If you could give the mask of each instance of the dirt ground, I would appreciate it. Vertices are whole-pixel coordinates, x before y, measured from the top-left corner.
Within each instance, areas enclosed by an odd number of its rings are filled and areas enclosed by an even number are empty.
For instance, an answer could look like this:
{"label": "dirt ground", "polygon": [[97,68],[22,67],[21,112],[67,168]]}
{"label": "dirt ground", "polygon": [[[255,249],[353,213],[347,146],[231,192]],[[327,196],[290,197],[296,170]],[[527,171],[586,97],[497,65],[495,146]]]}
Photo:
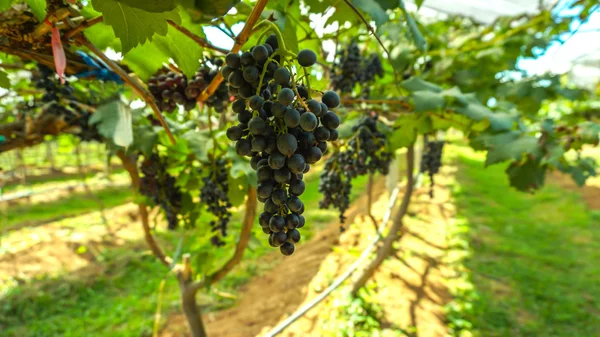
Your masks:
{"label": "dirt ground", "polygon": [[583,187],[579,187],[573,180],[569,175],[563,173],[557,172],[553,172],[547,179],[549,183],[553,183],[563,188],[580,192],[582,196],[588,207],[592,210],[600,210],[600,177],[594,177],[589,179]]}
{"label": "dirt ground", "polygon": [[[372,223],[366,215],[366,194],[353,204],[347,218],[354,223],[341,236],[337,222],[332,224],[308,243],[299,247],[293,256],[286,258],[277,256],[281,263],[263,275],[254,279],[241,290],[238,303],[232,308],[218,312],[205,314],[204,319],[210,337],[251,337],[262,336],[272,328],[322,291],[355,260],[358,255],[369,243],[375,234]],[[430,202],[426,187],[419,190],[410,211],[411,216],[406,221],[404,234],[395,257],[386,262],[375,275],[374,280],[377,285],[375,298],[383,308],[385,321],[381,324],[398,326],[407,331],[413,331],[412,336],[427,337],[441,337],[447,334],[444,318],[443,307],[450,300],[445,281],[448,271],[444,263],[446,254],[447,228],[454,213],[446,180],[442,177],[439,181],[434,200]],[[321,328],[336,306],[326,300],[284,331],[281,336],[289,337],[322,336]],[[189,336],[183,314],[169,316],[160,337]],[[373,205],[373,213],[379,222],[385,211],[390,196],[382,183],[375,184],[374,195],[377,200]]]}

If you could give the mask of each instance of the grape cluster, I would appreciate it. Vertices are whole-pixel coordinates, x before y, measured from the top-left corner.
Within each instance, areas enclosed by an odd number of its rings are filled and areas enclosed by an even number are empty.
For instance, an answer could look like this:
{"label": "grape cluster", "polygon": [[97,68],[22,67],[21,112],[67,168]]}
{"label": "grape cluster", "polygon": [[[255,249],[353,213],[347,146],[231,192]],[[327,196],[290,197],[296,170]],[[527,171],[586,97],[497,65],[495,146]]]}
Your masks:
{"label": "grape cluster", "polygon": [[441,166],[441,160],[443,147],[445,142],[443,141],[428,141],[425,145],[421,161],[420,172],[424,173],[428,173],[430,180],[430,189],[429,194],[432,199],[434,196],[434,175],[438,173]]}
{"label": "grape cluster", "polygon": [[229,200],[228,195],[229,188],[228,185],[228,171],[229,163],[222,159],[216,159],[210,169],[208,175],[203,178],[203,185],[200,191],[200,200],[217,219],[210,222],[212,232],[216,232],[211,239],[212,244],[218,247],[225,245],[220,236],[227,236],[227,226],[231,217],[231,213],[229,210],[232,205]]}
{"label": "grape cluster", "polygon": [[44,93],[41,99],[45,112],[53,115],[60,116],[66,124],[70,126],[72,132],[83,141],[102,141],[102,138],[95,127],[89,125],[89,120],[91,116],[90,112],[81,108],[74,94],[74,90],[66,80],[64,85],[56,79],[54,71],[47,67],[42,65],[38,65],[38,72],[33,74],[32,78],[37,89],[42,89]]}
{"label": "grape cluster", "polygon": [[154,154],[141,163],[141,171],[144,175],[140,180],[140,193],[150,198],[155,205],[159,205],[163,210],[168,223],[168,228],[172,230],[177,228],[178,222],[177,216],[181,210],[182,206],[182,201],[183,195],[179,188],[175,185],[176,179],[167,173],[165,164],[158,155]]}
{"label": "grape cluster", "polygon": [[259,221],[264,233],[269,235],[269,244],[274,247],[279,247],[282,254],[291,255],[295,248],[294,244],[300,240],[300,233],[297,229],[305,226],[304,205],[299,197],[306,190],[302,175],[310,170],[310,165],[318,162],[327,149],[327,141],[338,139],[337,129],[341,119],[331,110],[340,104],[340,97],[334,91],[325,91],[320,102],[310,98],[307,88],[294,81],[291,64],[295,61],[302,67],[310,67],[316,63],[316,54],[310,50],[301,50],[295,60],[286,55],[280,56],[276,36],[271,34],[267,39],[265,44],[254,46],[251,50],[240,55],[231,53],[226,56],[226,65],[223,69],[223,74],[227,81],[230,92],[239,98],[232,103],[232,109],[236,113],[239,124],[228,129],[226,134],[229,139],[235,142],[235,150],[239,155],[251,157],[251,167],[257,171],[258,184],[257,188],[258,200],[264,203],[264,212],[260,214]]}
{"label": "grape cluster", "polygon": [[351,191],[351,182],[353,178],[370,173],[378,172],[385,175],[389,172],[389,165],[393,156],[386,148],[386,139],[384,134],[377,129],[377,115],[369,115],[352,128],[354,133],[344,148],[334,154],[327,160],[319,185],[319,192],[323,193],[323,198],[320,202],[320,208],[334,207],[340,211],[340,220],[343,224],[345,220],[344,214],[349,205],[349,198]]}
{"label": "grape cluster", "polygon": [[369,85],[378,77],[383,77],[384,71],[379,55],[374,53],[367,57],[362,56],[358,45],[356,41],[352,41],[345,50],[339,51],[331,69],[333,89],[345,93],[351,93],[357,84],[363,85],[362,92],[362,96],[367,97],[370,92]]}
{"label": "grape cluster", "polygon": [[[151,78],[150,77],[148,87],[161,111],[172,113],[180,104],[187,111],[193,110],[196,105],[196,99],[209,84],[219,71],[218,68],[223,65],[223,60],[219,58],[207,61],[202,65],[190,81],[185,75],[163,70]],[[224,112],[229,103],[230,97],[225,84],[221,83],[213,95],[210,96],[205,102],[206,105],[214,108],[216,112]]]}

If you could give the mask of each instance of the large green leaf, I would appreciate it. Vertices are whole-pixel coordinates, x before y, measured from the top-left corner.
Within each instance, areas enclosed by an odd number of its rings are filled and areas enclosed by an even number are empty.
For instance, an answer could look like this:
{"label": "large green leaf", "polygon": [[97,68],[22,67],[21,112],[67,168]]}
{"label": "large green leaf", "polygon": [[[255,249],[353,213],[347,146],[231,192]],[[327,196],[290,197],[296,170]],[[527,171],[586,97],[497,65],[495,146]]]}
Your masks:
{"label": "large green leaf", "polygon": [[11,5],[11,0],[0,0],[0,11],[3,11],[9,9]]}
{"label": "large green leaf", "polygon": [[127,147],[132,143],[133,139],[131,111],[127,105],[120,99],[117,99],[98,107],[92,116],[89,121],[89,125],[96,125],[98,132],[104,137],[112,140],[117,146]]}
{"label": "large green leaf", "polygon": [[412,77],[402,82],[401,85],[403,88],[409,91],[428,91],[440,93],[444,90],[439,86],[430,82],[428,82],[420,78],[416,77]]}
{"label": "large green leaf", "polygon": [[486,166],[492,165],[498,163],[509,160],[519,161],[524,155],[532,155],[536,158],[541,158],[542,152],[536,137],[524,135],[509,142],[504,141],[504,139],[500,140],[496,139],[497,141],[488,143],[488,152],[486,160]]}
{"label": "large green leaf", "polygon": [[182,6],[191,10],[199,12],[198,14],[207,19],[211,19],[219,17],[224,15],[233,7],[241,1],[239,0],[177,0]]}
{"label": "large green leaf", "polygon": [[404,14],[405,20],[409,28],[411,35],[416,46],[422,53],[426,52],[427,48],[427,43],[422,35],[416,22],[410,13],[405,8],[404,0],[399,0],[399,5],[402,10]]}
{"label": "large green leaf", "polygon": [[587,121],[579,124],[578,126],[577,135],[580,136],[583,143],[591,144],[596,145],[599,143],[600,129],[600,124],[595,123]]}
{"label": "large green leaf", "polygon": [[102,13],[104,17],[104,22],[112,27],[116,36],[121,42],[122,52],[126,53],[137,46],[152,40],[155,34],[162,36],[166,35],[168,31],[168,25],[167,20],[171,20],[177,23],[181,23],[180,17],[177,8],[171,11],[159,13],[152,13],[120,3],[115,0],[92,0],[92,4],[95,10]]}
{"label": "large green leaf", "polygon": [[182,136],[182,138],[187,140],[190,149],[195,155],[198,160],[203,161],[208,161],[208,153],[209,147],[206,145],[212,140],[209,135],[208,130],[202,131],[195,131],[191,130],[193,131],[189,131]]}
{"label": "large green leaf", "polygon": [[544,184],[547,166],[541,165],[539,161],[533,160],[528,160],[521,164],[517,162],[513,162],[505,171],[509,177],[510,185],[521,191],[530,192],[540,188]]}
{"label": "large green leaf", "polygon": [[351,2],[358,8],[367,13],[373,20],[378,27],[388,21],[389,17],[383,8],[379,4],[376,0],[352,0]]}
{"label": "large green leaf", "polygon": [[197,44],[192,42],[187,36],[175,29],[170,29],[166,36],[156,36],[152,42],[135,48],[125,55],[123,62],[131,68],[141,79],[146,80],[172,58],[180,69],[190,78],[198,69],[200,65],[199,60],[202,56],[203,48]]}
{"label": "large green leaf", "polygon": [[265,15],[274,18],[274,23],[277,25],[281,32],[286,48],[297,54],[299,49],[298,44],[296,21],[300,19],[300,10],[298,4],[294,5],[292,2],[292,5],[285,7],[281,4],[279,4],[272,10],[268,10],[264,12]]}
{"label": "large green leaf", "polygon": [[7,73],[1,70],[0,71],[0,88],[10,89],[10,81]]}
{"label": "large green leaf", "polygon": [[443,96],[439,93],[432,92],[428,91],[418,91],[414,92],[412,96],[414,101],[415,109],[416,112],[435,111],[439,111],[445,107],[445,101]]}
{"label": "large green leaf", "polygon": [[131,7],[143,10],[149,12],[154,12],[159,13],[164,12],[171,11],[177,7],[177,4],[175,0],[117,0],[117,2],[124,4]]}
{"label": "large green leaf", "polygon": [[43,21],[45,19],[46,15],[46,0],[27,0],[26,2],[29,7],[33,13],[39,21]]}
{"label": "large green leaf", "polygon": [[247,184],[256,187],[257,182],[256,181],[256,171],[254,171],[250,165],[249,161],[248,161],[238,156],[234,158],[232,167],[230,171],[230,176],[234,179],[245,177]]}

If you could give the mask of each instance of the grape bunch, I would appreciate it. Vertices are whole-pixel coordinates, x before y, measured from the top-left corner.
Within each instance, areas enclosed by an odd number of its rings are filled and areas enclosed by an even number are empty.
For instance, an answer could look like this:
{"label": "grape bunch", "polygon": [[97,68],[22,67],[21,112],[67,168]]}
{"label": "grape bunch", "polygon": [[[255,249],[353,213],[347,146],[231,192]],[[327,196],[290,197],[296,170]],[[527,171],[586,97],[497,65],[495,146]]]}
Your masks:
{"label": "grape bunch", "polygon": [[345,93],[351,93],[357,84],[362,85],[362,96],[366,98],[370,93],[370,86],[377,77],[383,77],[384,71],[379,55],[374,53],[367,57],[362,56],[360,50],[356,41],[352,41],[345,50],[339,51],[331,69],[333,89]]}
{"label": "grape bunch", "polygon": [[434,175],[438,173],[441,166],[441,160],[443,147],[445,142],[443,141],[428,141],[425,145],[421,160],[420,171],[422,173],[428,173],[430,180],[430,190],[429,192],[430,198],[434,198]]}
{"label": "grape bunch", "polygon": [[212,232],[216,232],[211,239],[211,243],[218,247],[223,246],[224,242],[221,240],[221,236],[227,236],[227,226],[231,217],[231,213],[229,210],[232,205],[229,200],[228,195],[229,188],[228,185],[228,171],[229,163],[222,159],[217,159],[210,167],[208,175],[202,179],[204,184],[200,190],[200,200],[217,219],[210,222]]}
{"label": "grape bunch", "polygon": [[349,205],[349,198],[351,191],[351,182],[353,178],[370,173],[378,172],[384,175],[388,174],[392,155],[386,148],[386,139],[384,134],[378,130],[377,125],[378,116],[374,114],[363,119],[352,128],[354,133],[345,146],[338,151],[329,158],[321,175],[319,190],[323,195],[323,199],[319,203],[320,208],[327,208],[331,206],[339,210],[341,224],[346,220],[344,214]]}
{"label": "grape bunch", "polygon": [[140,193],[150,198],[155,205],[159,205],[163,210],[168,223],[168,228],[172,230],[176,229],[178,224],[178,220],[177,216],[181,210],[182,206],[182,201],[183,195],[179,188],[175,185],[176,179],[167,173],[165,164],[158,155],[153,154],[141,163],[141,171],[144,175],[140,180]]}
{"label": "grape bunch", "polygon": [[362,77],[362,62],[360,52],[357,42],[353,41],[348,45],[346,50],[340,50],[337,54],[338,57],[334,63],[331,72],[333,74],[332,78],[332,82],[334,90],[346,93],[352,92],[356,84],[359,83]]}
{"label": "grape bunch", "polygon": [[295,248],[294,244],[300,240],[300,233],[297,229],[305,226],[304,205],[300,198],[306,188],[302,176],[309,171],[311,165],[317,163],[327,150],[327,142],[338,139],[337,129],[341,119],[331,110],[340,104],[340,97],[334,91],[325,91],[320,102],[309,97],[309,92],[305,86],[294,81],[292,70],[296,61],[302,67],[310,67],[316,63],[316,54],[310,50],[301,50],[295,58],[279,50],[277,38],[271,34],[267,39],[265,44],[254,46],[251,50],[240,55],[231,53],[226,56],[226,65],[223,69],[223,74],[227,81],[230,92],[239,98],[232,103],[232,110],[236,113],[239,124],[228,128],[226,134],[229,139],[235,142],[235,150],[239,155],[251,157],[251,166],[257,173],[258,184],[257,188],[258,200],[264,203],[264,212],[260,214],[259,221],[264,233],[269,235],[269,244],[274,247],[279,247],[282,254],[291,255]]}
{"label": "grape bunch", "polygon": [[53,115],[60,116],[66,124],[70,126],[70,131],[83,141],[102,141],[102,138],[95,127],[89,125],[89,120],[91,116],[90,112],[81,108],[79,102],[74,94],[74,90],[66,80],[64,85],[56,79],[54,71],[47,67],[42,65],[37,65],[38,72],[33,74],[32,78],[37,89],[42,89],[44,93],[41,99],[45,112]]}
{"label": "grape bunch", "polygon": [[[209,84],[219,71],[218,68],[223,65],[223,59],[216,58],[211,60],[207,60],[190,80],[184,75],[170,71],[162,70],[157,74],[149,79],[148,85],[149,89],[161,111],[173,113],[179,104],[187,111],[192,110],[196,105],[196,99]],[[228,106],[230,97],[225,84],[222,83],[212,95],[206,100],[205,104],[210,107],[214,107],[216,112],[223,112]]]}

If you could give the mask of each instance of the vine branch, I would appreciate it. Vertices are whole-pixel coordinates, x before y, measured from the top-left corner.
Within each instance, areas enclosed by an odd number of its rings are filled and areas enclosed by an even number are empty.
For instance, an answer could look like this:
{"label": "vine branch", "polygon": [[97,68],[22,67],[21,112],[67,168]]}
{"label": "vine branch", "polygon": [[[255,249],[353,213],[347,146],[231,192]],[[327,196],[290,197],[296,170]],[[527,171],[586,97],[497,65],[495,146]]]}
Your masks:
{"label": "vine branch", "polygon": [[[258,20],[268,1],[269,0],[258,0],[252,11],[249,16],[245,26],[238,36],[235,39],[235,43],[230,52],[235,53],[239,52],[244,44],[248,39],[253,27]],[[204,102],[213,94],[224,79],[220,71],[212,80],[206,89],[202,93],[197,100]]]}
{"label": "vine branch", "polygon": [[225,54],[229,52],[228,50],[215,46],[210,43],[205,39],[195,34],[186,28],[182,26],[178,25],[178,24],[171,20],[167,20],[168,24],[182,33],[194,41],[199,45],[205,48],[211,49],[219,52]]}
{"label": "vine branch", "polygon": [[118,74],[122,80],[130,86],[140,96],[153,111],[155,116],[158,120],[166,132],[172,144],[176,143],[175,139],[154,100],[150,93],[141,85],[130,77],[120,66],[110,59],[84,36],[78,36],[76,39],[79,43],[86,47],[108,65],[111,70]]}
{"label": "vine branch", "polygon": [[[160,262],[168,268],[171,266],[171,260],[162,250],[152,234],[149,224],[147,206],[143,203],[139,203],[138,206],[145,238],[145,240],[152,252],[158,259]],[[122,151],[119,151],[115,154],[121,159],[123,166],[130,175],[132,187],[135,194],[137,194],[140,186],[140,179],[136,163],[133,159]]]}
{"label": "vine branch", "polygon": [[80,33],[84,30],[98,23],[103,22],[104,19],[102,15],[97,17],[90,20],[87,20],[71,30],[66,33],[65,36],[66,39],[69,39]]}
{"label": "vine branch", "polygon": [[218,270],[209,276],[203,281],[196,281],[188,286],[187,291],[195,293],[201,288],[219,281],[230,272],[233,267],[239,263],[249,242],[256,212],[257,200],[257,190],[253,187],[249,187],[245,207],[246,208],[239,240],[238,241],[233,256]]}

